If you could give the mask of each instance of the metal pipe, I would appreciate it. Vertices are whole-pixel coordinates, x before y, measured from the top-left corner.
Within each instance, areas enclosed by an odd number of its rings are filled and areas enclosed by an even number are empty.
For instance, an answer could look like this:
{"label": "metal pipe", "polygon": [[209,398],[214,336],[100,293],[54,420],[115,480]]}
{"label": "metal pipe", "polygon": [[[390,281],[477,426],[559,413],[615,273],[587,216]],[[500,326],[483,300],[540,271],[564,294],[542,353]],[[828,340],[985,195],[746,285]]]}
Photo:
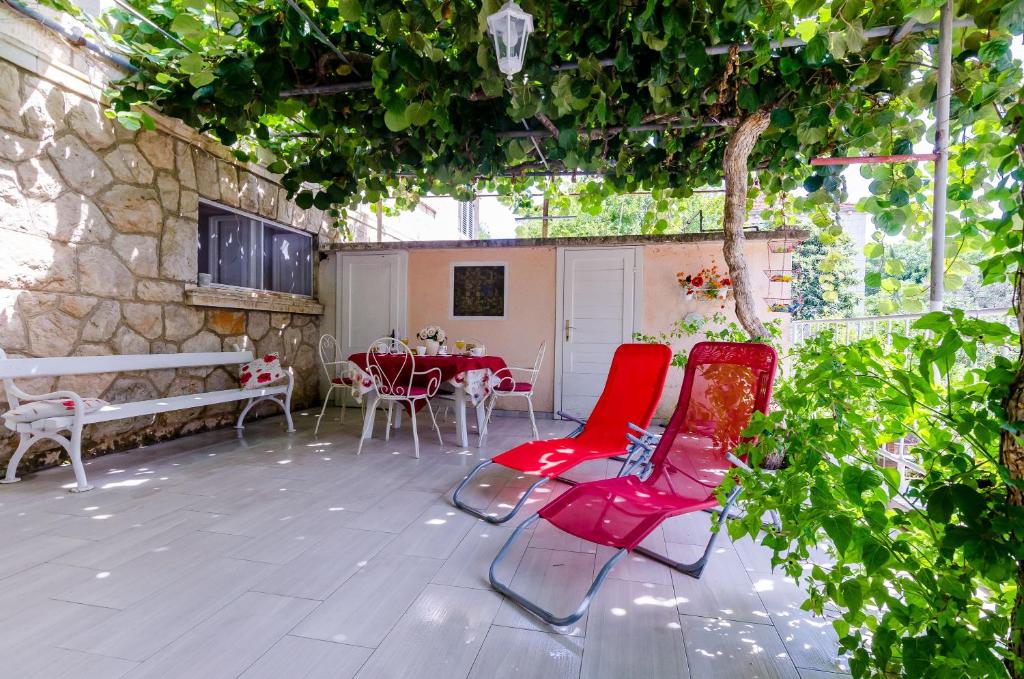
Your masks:
{"label": "metal pipe", "polygon": [[935,161],[939,157],[937,153],[927,154],[903,154],[872,156],[834,157],[818,157],[811,160],[810,165],[815,166],[853,165],[860,164],[877,164],[924,161]]}
{"label": "metal pipe", "polygon": [[[720,122],[686,123],[648,124],[633,126],[615,126],[590,130],[584,130],[579,133],[592,135],[645,132],[652,132],[681,129],[725,127],[734,126],[735,120],[729,119]],[[497,138],[546,138],[556,136],[545,128],[544,130],[509,130],[496,133]]]}
{"label": "metal pipe", "polygon": [[138,10],[123,0],[113,0],[114,4],[133,15],[179,46],[186,50],[191,52],[192,50],[179,39],[175,36],[165,30]]}
{"label": "metal pipe", "polygon": [[[913,26],[909,27],[905,24],[900,26],[884,26],[868,29],[863,32],[864,38],[869,39],[889,37],[902,32],[901,39],[909,34],[930,31],[941,27],[941,19],[940,22]],[[731,49],[735,48],[740,52],[749,52],[754,50],[754,45],[750,43],[731,43],[707,47],[704,52],[708,55],[720,55],[729,53]],[[774,49],[790,48],[805,46],[807,42],[799,38],[790,38],[770,41],[769,48]],[[553,71],[561,71],[578,70],[579,64],[570,62],[554,66]],[[967,19],[954,21],[954,27],[959,28],[975,25],[973,20]],[[602,59],[597,62],[602,68],[614,65],[614,59]],[[685,60],[685,56],[679,55],[679,61]]]}
{"label": "metal pipe", "polygon": [[[917,24],[908,25],[909,22],[899,26],[886,26],[869,29],[863,32],[866,38],[892,37],[893,42],[898,42],[910,34],[930,31],[940,27],[941,22],[921,25]],[[371,81],[337,84],[287,90],[281,92],[280,97],[308,96],[319,94],[327,95],[365,89],[372,89],[373,85]],[[805,46],[807,42],[797,38],[788,38],[783,40],[770,42],[770,48],[777,49]],[[705,51],[708,55],[727,54],[734,44],[726,44],[707,47]],[[576,70],[580,67],[574,62],[553,65],[552,70],[556,72]],[[953,22],[954,29],[975,25],[972,19],[958,19]],[[748,52],[753,50],[753,44],[735,44],[740,52]],[[603,67],[614,66],[614,59],[608,58],[596,62]],[[680,61],[685,58],[680,56]]]}
{"label": "metal pipe", "polygon": [[937,89],[935,115],[935,152],[938,156],[935,162],[930,273],[930,308],[933,312],[943,308],[945,261],[945,241],[947,200],[949,131],[952,64],[953,0],[947,0],[941,8],[938,53]]}
{"label": "metal pipe", "polygon": [[65,38],[73,45],[83,47],[95,53],[110,63],[118,67],[133,72],[139,70],[126,59],[109,51],[100,45],[70,31],[62,25],[39,12],[15,0],[2,0],[12,9],[34,20]]}

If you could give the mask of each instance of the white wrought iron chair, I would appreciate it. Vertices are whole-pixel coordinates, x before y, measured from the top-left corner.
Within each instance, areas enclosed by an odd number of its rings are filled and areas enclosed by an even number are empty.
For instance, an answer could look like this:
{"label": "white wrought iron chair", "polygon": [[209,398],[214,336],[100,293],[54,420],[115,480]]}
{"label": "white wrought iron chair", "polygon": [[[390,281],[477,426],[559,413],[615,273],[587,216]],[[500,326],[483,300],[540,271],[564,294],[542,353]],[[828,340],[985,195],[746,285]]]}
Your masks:
{"label": "white wrought iron chair", "polygon": [[[375,417],[377,404],[382,401],[388,404],[385,440],[389,440],[395,403],[408,403],[414,441],[415,458],[420,458],[416,414],[418,401],[423,401],[430,413],[433,425],[442,446],[443,440],[430,401],[436,394],[441,384],[442,376],[440,369],[433,368],[420,372],[416,371],[414,355],[407,345],[396,339],[384,337],[372,343],[366,353],[366,369],[374,383],[375,391],[370,405],[371,417]],[[361,448],[367,435],[367,429],[365,425],[357,453],[361,453]],[[426,378],[426,386],[416,385],[417,377]],[[369,429],[372,436],[372,423]]]}
{"label": "white wrought iron chair", "polygon": [[[321,411],[317,419],[314,435],[316,436],[327,406],[330,401],[334,389],[351,389],[354,383],[357,366],[348,360],[341,359],[339,355],[340,347],[335,337],[329,334],[324,334],[320,339],[318,348],[320,360],[327,378],[329,386]],[[346,408],[343,404],[339,422],[344,423]],[[361,412],[365,417],[365,399],[361,404]]]}
{"label": "white wrought iron chair", "polygon": [[[527,402],[534,440],[539,439],[539,435],[532,403],[532,398],[539,373],[545,355],[547,342],[543,341],[540,345],[533,368],[515,367],[510,366],[496,371],[495,376],[500,380],[494,385],[490,396],[485,419],[484,430],[481,434],[481,442],[485,438],[494,406],[498,397],[523,397]],[[516,377],[521,375],[522,381]]]}

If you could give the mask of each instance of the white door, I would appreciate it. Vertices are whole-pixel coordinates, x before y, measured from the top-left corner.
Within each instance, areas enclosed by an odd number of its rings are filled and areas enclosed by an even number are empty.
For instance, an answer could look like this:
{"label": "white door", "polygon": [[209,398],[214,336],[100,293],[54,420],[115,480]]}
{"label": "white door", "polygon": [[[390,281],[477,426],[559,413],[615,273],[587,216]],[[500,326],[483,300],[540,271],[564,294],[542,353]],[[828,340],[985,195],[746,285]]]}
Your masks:
{"label": "white door", "polygon": [[406,317],[406,254],[401,252],[394,253],[342,254],[339,259],[337,292],[338,302],[338,339],[343,359],[356,352],[365,352],[373,341],[382,337],[394,336],[400,338],[404,336]]}
{"label": "white door", "polygon": [[589,415],[602,391],[614,352],[620,344],[631,342],[639,311],[637,296],[641,289],[642,250],[633,247],[568,249],[561,251],[562,290],[559,318],[559,359],[556,366],[556,408],[583,418]]}

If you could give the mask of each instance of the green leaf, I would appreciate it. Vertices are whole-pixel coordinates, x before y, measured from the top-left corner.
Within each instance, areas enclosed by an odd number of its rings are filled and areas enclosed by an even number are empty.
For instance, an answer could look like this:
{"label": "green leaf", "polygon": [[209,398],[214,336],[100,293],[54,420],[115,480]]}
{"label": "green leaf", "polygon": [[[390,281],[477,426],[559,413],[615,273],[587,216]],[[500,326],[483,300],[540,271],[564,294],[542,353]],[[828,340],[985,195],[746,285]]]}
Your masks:
{"label": "green leaf", "polygon": [[[180,60],[179,65],[180,69],[185,73],[190,74],[198,73],[206,69],[206,63],[199,52],[194,52],[189,54]],[[158,81],[160,80],[159,75],[167,75],[162,73],[157,76]]]}
{"label": "green leaf", "polygon": [[357,23],[362,17],[362,8],[359,0],[339,0],[338,5],[338,11],[344,20],[351,23]]}
{"label": "green leaf", "polygon": [[851,519],[844,515],[837,515],[833,516],[827,516],[822,519],[822,526],[830,539],[840,554],[845,554],[850,544],[853,533],[853,524]]}
{"label": "green leaf", "polygon": [[884,254],[884,247],[881,243],[875,242],[869,242],[864,247],[865,256],[870,259],[876,259],[882,257]]}
{"label": "green leaf", "polygon": [[822,66],[828,54],[828,40],[821,33],[817,33],[807,44],[804,49],[803,56],[804,61],[808,66],[817,67]]}
{"label": "green leaf", "polygon": [[874,539],[868,539],[862,547],[862,556],[866,572],[870,575],[876,574],[878,570],[887,564],[891,557],[891,553],[887,547]]}
{"label": "green leaf", "polygon": [[197,39],[202,37],[206,31],[206,27],[200,20],[188,13],[182,13],[177,15],[172,22],[170,27],[172,32],[176,33],[182,37],[188,39]]}
{"label": "green leaf", "polygon": [[399,132],[409,127],[410,121],[407,116],[407,109],[403,108],[402,110],[389,109],[385,112],[384,119],[386,127],[393,132]]}
{"label": "green leaf", "polygon": [[215,77],[212,71],[202,71],[204,72],[194,73],[189,78],[189,82],[193,87],[200,88],[209,84],[215,80]]}

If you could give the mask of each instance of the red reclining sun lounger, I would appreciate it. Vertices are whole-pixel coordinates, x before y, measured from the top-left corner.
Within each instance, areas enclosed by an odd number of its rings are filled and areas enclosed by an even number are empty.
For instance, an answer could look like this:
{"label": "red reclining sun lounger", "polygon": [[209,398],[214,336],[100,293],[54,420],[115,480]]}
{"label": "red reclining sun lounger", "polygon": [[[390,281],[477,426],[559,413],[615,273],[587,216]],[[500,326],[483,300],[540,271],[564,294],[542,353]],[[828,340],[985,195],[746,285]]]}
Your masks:
{"label": "red reclining sun lounger", "polygon": [[[511,519],[538,486],[588,460],[611,458],[626,452],[630,425],[639,428],[647,428],[661,397],[672,353],[668,346],[657,344],[624,344],[615,351],[603,391],[588,421],[571,418],[582,425],[568,438],[527,442],[480,464],[472,470],[456,489],[452,499],[458,508],[492,523],[502,523]],[[479,509],[468,506],[459,499],[459,494],[478,472],[493,462],[540,478],[526,491],[512,510],[503,517],[489,516]]]}
{"label": "red reclining sun lounger", "polygon": [[[552,625],[565,626],[581,618],[612,567],[631,550],[637,552],[699,579],[718,533],[713,531],[702,557],[692,564],[682,564],[638,546],[666,518],[719,506],[715,491],[732,466],[730,457],[754,411],[767,412],[777,361],[775,350],[764,344],[701,342],[690,351],[678,406],[651,457],[629,468],[643,467],[646,478],[630,475],[578,484],[546,505],[517,528],[495,558],[490,569],[491,586]],[[583,540],[619,549],[599,571],[578,610],[565,617],[557,617],[496,580],[496,567],[520,534],[541,518]],[[727,498],[718,520],[720,529],[740,491],[738,484]]]}

